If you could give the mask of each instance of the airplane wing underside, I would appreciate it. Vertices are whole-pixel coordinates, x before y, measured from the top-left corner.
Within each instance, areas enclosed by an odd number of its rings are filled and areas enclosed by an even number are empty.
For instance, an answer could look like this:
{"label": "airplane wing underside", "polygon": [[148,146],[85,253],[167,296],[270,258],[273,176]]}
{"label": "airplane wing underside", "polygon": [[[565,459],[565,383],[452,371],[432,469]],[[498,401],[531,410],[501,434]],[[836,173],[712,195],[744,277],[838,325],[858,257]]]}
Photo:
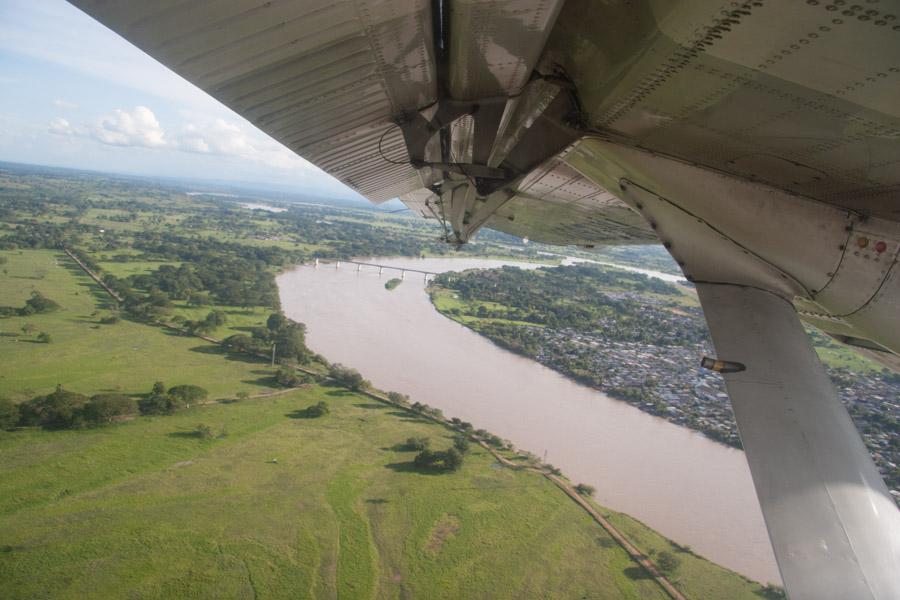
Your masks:
{"label": "airplane wing underside", "polygon": [[[448,242],[465,243],[483,226],[550,243],[583,245],[662,242],[699,290],[718,352],[747,372],[726,376],[746,448],[784,580],[792,598],[900,598],[900,514],[851,428],[799,325],[798,316],[896,367],[900,360],[900,0],[690,0],[434,0],[71,0],[74,4],[240,114],[276,140],[377,203],[398,196],[417,214],[441,221]],[[821,447],[839,460],[821,460]]]}

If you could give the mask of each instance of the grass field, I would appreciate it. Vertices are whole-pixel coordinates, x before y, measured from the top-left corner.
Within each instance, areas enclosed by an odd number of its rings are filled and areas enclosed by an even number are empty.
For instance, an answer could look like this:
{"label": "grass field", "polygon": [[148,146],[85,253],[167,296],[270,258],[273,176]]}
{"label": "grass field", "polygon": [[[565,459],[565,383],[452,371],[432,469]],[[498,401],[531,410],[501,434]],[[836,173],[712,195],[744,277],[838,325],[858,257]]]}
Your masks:
{"label": "grass field", "polygon": [[[99,431],[7,433],[0,442],[7,467],[0,488],[0,528],[4,553],[0,577],[9,598],[164,597],[271,597],[420,598],[525,597],[662,598],[652,581],[627,575],[631,562],[587,517],[539,476],[491,468],[492,457],[475,451],[461,471],[450,475],[420,474],[410,468],[411,453],[391,449],[410,435],[429,435],[437,445],[449,445],[448,433],[436,426],[393,414],[394,410],[342,391],[315,388],[286,397],[198,408],[172,417],[146,418]],[[324,397],[332,405],[332,414],[319,420],[291,419],[290,413]],[[228,437],[207,443],[186,435],[198,421],[229,430]]]}
{"label": "grass field", "polygon": [[[99,318],[106,314],[107,296],[61,252],[39,250],[0,252],[8,260],[0,277],[0,297],[6,305],[21,306],[34,289],[60,304],[61,309],[53,313],[0,319],[0,394],[17,401],[51,391],[60,382],[70,390],[88,394],[115,391],[132,394],[147,392],[156,380],[162,380],[170,386],[205,381],[212,398],[231,397],[242,389],[252,394],[272,390],[272,369],[263,361],[231,360],[216,346],[199,339],[124,319],[113,325],[99,324]],[[231,323],[216,333],[227,334],[230,326],[240,326],[242,315],[230,315]],[[36,333],[49,332],[53,341],[49,344],[36,343]],[[26,335],[20,329],[26,322],[35,328],[35,334]],[[208,308],[193,316],[207,313]]]}
{"label": "grass field", "polygon": [[[590,517],[540,474],[502,468],[489,454],[475,445],[461,470],[451,474],[422,473],[411,465],[414,454],[399,447],[410,436],[428,436],[437,450],[451,445],[451,430],[360,395],[335,388],[314,386],[282,395],[196,406],[171,416],[143,417],[105,428],[71,431],[20,430],[0,434],[0,597],[11,598],[665,598],[661,590]],[[0,394],[19,400],[50,391],[57,383],[86,394],[108,391],[144,393],[160,378],[169,385],[189,382],[209,389],[213,398],[232,398],[239,389],[255,394],[271,391],[268,365],[226,357],[215,345],[135,322],[98,325],[107,297],[62,254],[51,251],[5,252],[0,292],[6,304],[20,306],[34,289],[61,304],[59,312],[0,320]],[[686,552],[672,578],[694,598],[759,599],[760,586]],[[624,515],[613,515],[639,544],[653,552],[674,548],[667,540]],[[25,321],[53,336],[51,344],[38,344],[20,330]],[[302,409],[321,400],[328,402],[332,413],[318,419],[303,418]],[[206,441],[194,433],[199,423],[209,426],[217,437]]]}
{"label": "grass field", "polygon": [[[410,465],[413,454],[396,448],[408,436],[429,436],[436,448],[451,444],[448,430],[343,390],[314,387],[278,397],[198,407],[169,417],[143,418],[100,430],[57,432],[27,431],[4,433],[0,439],[4,475],[0,482],[0,582],[5,598],[172,598],[267,598],[290,597],[388,598],[664,598],[660,590],[588,516],[540,475],[499,468],[489,454],[475,447],[458,473],[435,475],[418,472]],[[757,587],[701,559],[683,560],[682,587],[698,591],[691,598],[754,598]],[[322,399],[330,403],[331,414],[319,419],[296,418],[296,411]],[[190,434],[199,422],[229,433],[225,438],[205,442]],[[656,535],[631,520],[635,536]]]}

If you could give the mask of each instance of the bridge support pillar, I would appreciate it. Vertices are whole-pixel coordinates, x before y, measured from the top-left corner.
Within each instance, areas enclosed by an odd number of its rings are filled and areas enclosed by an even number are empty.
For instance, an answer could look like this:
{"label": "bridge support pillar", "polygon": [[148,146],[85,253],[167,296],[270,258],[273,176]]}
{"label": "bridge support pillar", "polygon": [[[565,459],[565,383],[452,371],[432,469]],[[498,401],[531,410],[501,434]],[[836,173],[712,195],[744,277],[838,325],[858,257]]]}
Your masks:
{"label": "bridge support pillar", "polygon": [[362,265],[358,263],[357,266],[357,270],[356,268],[357,273],[361,271],[361,267]]}
{"label": "bridge support pillar", "polygon": [[315,261],[315,267],[318,268],[319,266],[319,258],[316,258]]}
{"label": "bridge support pillar", "polygon": [[404,270],[402,270],[401,273],[401,280],[403,280],[405,279],[405,275],[406,271]]}
{"label": "bridge support pillar", "polygon": [[341,264],[341,262],[340,261],[336,261],[335,266],[336,269],[339,269]]}
{"label": "bridge support pillar", "polygon": [[379,276],[383,274],[384,268],[385,267],[379,267]]}

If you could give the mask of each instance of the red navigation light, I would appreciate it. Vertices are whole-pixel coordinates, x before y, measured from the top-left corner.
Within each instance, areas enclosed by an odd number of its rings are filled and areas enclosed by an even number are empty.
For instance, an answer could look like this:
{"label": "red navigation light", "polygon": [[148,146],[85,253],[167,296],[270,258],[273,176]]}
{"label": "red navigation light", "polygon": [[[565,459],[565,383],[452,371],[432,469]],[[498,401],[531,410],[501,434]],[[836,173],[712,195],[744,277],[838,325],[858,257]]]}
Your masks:
{"label": "red navigation light", "polygon": [[875,245],[874,249],[878,253],[882,253],[886,251],[887,247],[887,246],[886,242],[882,241],[878,241]]}

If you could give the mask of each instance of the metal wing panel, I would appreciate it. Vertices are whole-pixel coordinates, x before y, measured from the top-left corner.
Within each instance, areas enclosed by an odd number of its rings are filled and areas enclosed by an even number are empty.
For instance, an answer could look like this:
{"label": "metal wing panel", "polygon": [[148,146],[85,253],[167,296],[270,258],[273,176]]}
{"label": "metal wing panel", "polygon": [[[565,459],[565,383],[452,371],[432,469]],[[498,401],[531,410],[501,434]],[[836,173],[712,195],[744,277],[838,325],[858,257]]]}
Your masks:
{"label": "metal wing panel", "polygon": [[633,144],[833,204],[894,218],[900,213],[897,195],[900,187],[900,71],[900,3],[758,2],[733,3],[716,0],[677,3],[646,1],[633,8],[584,0],[569,0],[560,14],[546,53],[561,64],[576,83],[587,118],[594,127]]}
{"label": "metal wing panel", "polygon": [[[378,141],[400,114],[426,106],[437,100],[430,1],[418,0],[295,1],[291,0],[209,0],[160,2],[73,0],[74,4],[246,118],[270,136],[372,200],[382,201],[424,186],[413,166],[390,164],[379,154]],[[397,163],[409,160],[403,144],[398,145],[399,132],[388,132],[382,141]]]}
{"label": "metal wing panel", "polygon": [[515,235],[546,243],[568,245],[636,244],[657,243],[658,239],[643,219],[615,196],[567,164],[564,159],[571,149],[567,149],[527,175],[517,187],[516,195],[503,205],[488,222],[487,226]]}
{"label": "metal wing panel", "polygon": [[455,0],[452,5],[450,15],[450,37],[449,62],[451,66],[449,81],[450,94],[456,99],[462,100],[517,95],[528,81],[563,4],[563,0]]}

